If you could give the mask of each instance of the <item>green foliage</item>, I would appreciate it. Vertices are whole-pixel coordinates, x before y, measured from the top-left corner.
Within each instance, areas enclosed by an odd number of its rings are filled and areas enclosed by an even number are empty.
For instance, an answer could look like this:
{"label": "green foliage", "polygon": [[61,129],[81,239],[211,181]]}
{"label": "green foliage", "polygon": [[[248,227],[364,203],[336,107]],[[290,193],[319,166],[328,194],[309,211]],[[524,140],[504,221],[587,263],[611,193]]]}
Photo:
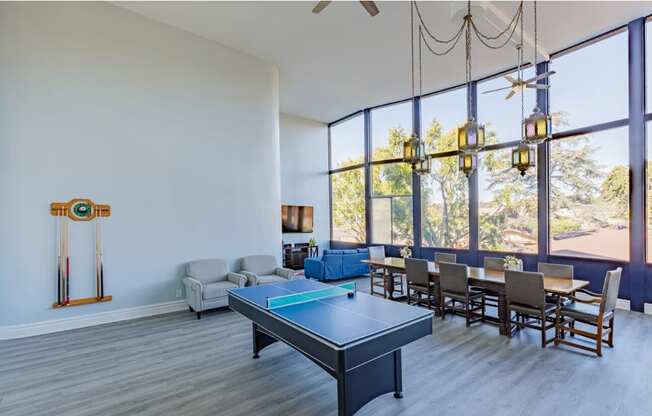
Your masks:
{"label": "green foliage", "polygon": [[601,186],[601,197],[605,200],[613,204],[615,210],[615,214],[622,217],[627,217],[629,206],[629,172],[627,167],[621,165],[613,168],[606,177]]}

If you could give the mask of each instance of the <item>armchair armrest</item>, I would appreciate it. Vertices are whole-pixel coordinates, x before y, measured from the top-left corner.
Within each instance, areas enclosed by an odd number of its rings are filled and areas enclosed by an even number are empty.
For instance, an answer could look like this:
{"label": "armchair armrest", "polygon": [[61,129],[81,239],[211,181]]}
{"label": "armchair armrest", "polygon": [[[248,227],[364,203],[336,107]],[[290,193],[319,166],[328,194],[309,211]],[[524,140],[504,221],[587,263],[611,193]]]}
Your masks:
{"label": "armchair armrest", "polygon": [[579,289],[577,292],[583,293],[596,298],[601,298],[603,294],[590,291],[587,289]]}
{"label": "armchair armrest", "polygon": [[236,284],[239,287],[244,287],[247,283],[248,278],[244,275],[239,273],[229,272],[227,274],[227,280],[232,283]]}
{"label": "armchair armrest", "polygon": [[200,312],[203,308],[202,300],[203,290],[203,284],[199,281],[193,278],[186,276],[183,280],[184,285],[186,289],[186,299],[188,303],[195,311]]}
{"label": "armchair armrest", "polygon": [[586,304],[599,304],[603,301],[601,296],[595,297],[596,296],[591,296],[588,298],[579,298],[575,296],[565,296],[565,298],[570,299],[573,301]]}
{"label": "armchair armrest", "polygon": [[282,268],[280,267],[275,269],[275,274],[276,274],[289,280],[293,280],[295,276],[294,275],[294,270],[286,268]]}
{"label": "armchair armrest", "polygon": [[241,274],[246,277],[247,281],[245,284],[247,284],[247,283],[251,286],[256,286],[258,282],[257,281],[257,275],[254,273],[247,271],[240,271],[240,275]]}

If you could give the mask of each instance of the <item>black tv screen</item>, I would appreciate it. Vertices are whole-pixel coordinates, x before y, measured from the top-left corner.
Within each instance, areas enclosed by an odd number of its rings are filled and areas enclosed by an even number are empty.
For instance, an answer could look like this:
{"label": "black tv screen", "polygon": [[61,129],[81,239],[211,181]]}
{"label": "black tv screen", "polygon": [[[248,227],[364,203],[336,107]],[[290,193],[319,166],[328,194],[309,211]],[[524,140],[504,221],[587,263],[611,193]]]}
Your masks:
{"label": "black tv screen", "polygon": [[282,233],[313,233],[313,206],[282,205]]}

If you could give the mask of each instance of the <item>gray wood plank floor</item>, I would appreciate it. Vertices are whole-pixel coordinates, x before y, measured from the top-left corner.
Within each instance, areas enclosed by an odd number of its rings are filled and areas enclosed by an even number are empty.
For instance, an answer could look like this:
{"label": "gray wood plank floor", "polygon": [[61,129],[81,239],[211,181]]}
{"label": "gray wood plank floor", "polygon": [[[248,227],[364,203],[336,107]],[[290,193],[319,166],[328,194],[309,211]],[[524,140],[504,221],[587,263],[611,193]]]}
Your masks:
{"label": "gray wood plank floor", "polygon": [[[336,383],[326,373],[300,354],[283,344],[277,344],[263,350],[260,360],[251,360],[251,329],[249,320],[227,309],[207,312],[199,322],[191,312],[182,312],[18,340],[0,341],[0,415],[177,415],[201,416],[206,415],[336,415]],[[372,401],[358,415],[547,415],[570,411],[574,415],[652,415],[652,316],[618,310],[616,324],[616,348],[607,350],[601,359],[561,347],[540,348],[536,331],[522,332],[512,339],[499,336],[497,326],[478,325],[466,329],[462,317],[434,321],[434,336],[414,342],[403,350],[404,399],[396,400],[389,394]]]}

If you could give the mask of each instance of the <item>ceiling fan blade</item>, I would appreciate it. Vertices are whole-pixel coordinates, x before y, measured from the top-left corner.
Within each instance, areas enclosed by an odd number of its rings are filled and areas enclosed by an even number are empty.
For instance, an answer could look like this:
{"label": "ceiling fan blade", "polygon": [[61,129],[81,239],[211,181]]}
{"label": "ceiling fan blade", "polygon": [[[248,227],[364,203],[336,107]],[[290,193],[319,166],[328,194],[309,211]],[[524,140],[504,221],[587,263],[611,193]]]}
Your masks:
{"label": "ceiling fan blade", "polygon": [[316,5],[312,10],[313,13],[317,14],[319,13],[331,3],[331,1],[319,1]]}
{"label": "ceiling fan blade", "polygon": [[504,78],[509,82],[513,84],[517,83],[518,81],[518,80],[508,75],[505,75]]}
{"label": "ceiling fan blade", "polygon": [[509,86],[501,88],[485,91],[482,92],[483,94],[490,93],[503,90],[512,88],[512,86]]}
{"label": "ceiling fan blade", "polygon": [[504,98],[507,100],[514,96],[516,92],[513,90]]}
{"label": "ceiling fan blade", "polygon": [[548,89],[549,87],[549,85],[543,84],[527,84],[526,86],[527,88],[542,89]]}
{"label": "ceiling fan blade", "polygon": [[379,10],[374,1],[360,1],[361,4],[365,9],[372,17],[378,14]]}
{"label": "ceiling fan blade", "polygon": [[524,82],[526,83],[530,83],[534,81],[538,81],[539,80],[544,79],[556,73],[555,71],[549,71],[547,72],[539,75],[529,79]]}

